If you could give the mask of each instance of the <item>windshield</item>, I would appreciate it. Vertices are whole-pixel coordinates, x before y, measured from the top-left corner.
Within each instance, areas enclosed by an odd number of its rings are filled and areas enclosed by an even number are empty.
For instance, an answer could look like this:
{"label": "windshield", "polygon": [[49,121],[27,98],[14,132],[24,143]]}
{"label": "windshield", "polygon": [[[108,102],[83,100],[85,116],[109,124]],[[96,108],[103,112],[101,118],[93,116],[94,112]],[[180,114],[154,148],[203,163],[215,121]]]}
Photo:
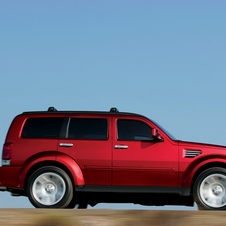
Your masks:
{"label": "windshield", "polygon": [[156,123],[156,127],[157,126],[165,133],[173,140],[178,140],[164,128],[153,120],[149,120],[152,121],[155,125]]}

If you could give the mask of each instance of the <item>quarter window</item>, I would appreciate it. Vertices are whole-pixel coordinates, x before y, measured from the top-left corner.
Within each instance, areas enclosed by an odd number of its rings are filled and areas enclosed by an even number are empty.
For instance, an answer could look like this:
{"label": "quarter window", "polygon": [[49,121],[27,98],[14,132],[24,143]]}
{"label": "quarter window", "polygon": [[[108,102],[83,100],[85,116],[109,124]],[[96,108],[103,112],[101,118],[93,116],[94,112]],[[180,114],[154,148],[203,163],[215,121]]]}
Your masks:
{"label": "quarter window", "polygon": [[91,139],[104,140],[108,139],[108,121],[107,119],[95,118],[72,118],[68,120],[70,122],[68,130],[67,138],[72,139]]}
{"label": "quarter window", "polygon": [[43,117],[41,118],[28,118],[25,123],[21,136],[23,138],[59,138],[61,127],[63,121],[63,117]]}
{"label": "quarter window", "polygon": [[149,141],[153,140],[152,133],[152,128],[147,124],[141,121],[137,120],[122,119],[118,119],[117,122],[117,132],[118,140],[122,140],[141,141]]}

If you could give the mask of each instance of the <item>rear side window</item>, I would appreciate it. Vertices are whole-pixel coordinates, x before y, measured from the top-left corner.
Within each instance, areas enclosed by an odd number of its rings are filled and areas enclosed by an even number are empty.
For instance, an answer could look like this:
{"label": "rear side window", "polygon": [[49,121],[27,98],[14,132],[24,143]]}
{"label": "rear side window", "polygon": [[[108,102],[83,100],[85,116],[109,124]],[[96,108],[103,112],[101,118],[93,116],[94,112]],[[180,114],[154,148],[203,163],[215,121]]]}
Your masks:
{"label": "rear side window", "polygon": [[21,137],[24,138],[51,138],[55,139],[59,138],[59,136],[63,120],[63,117],[52,117],[54,118],[47,117],[43,117],[41,118],[28,118],[26,121],[22,131]]}
{"label": "rear side window", "polygon": [[104,140],[108,139],[108,121],[107,119],[97,118],[70,118],[69,121],[70,122],[66,138],[73,139],[91,139]]}
{"label": "rear side window", "polygon": [[152,133],[152,129],[149,125],[144,122],[137,120],[122,119],[118,119],[117,122],[117,128],[118,136],[118,140],[143,141],[149,141],[153,140]]}

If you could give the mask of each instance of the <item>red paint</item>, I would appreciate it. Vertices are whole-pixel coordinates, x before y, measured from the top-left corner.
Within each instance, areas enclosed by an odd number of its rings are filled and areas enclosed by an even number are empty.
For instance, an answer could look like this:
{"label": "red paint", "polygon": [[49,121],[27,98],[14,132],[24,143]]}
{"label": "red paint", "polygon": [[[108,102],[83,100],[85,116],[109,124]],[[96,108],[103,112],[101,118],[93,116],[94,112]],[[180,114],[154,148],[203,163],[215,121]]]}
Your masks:
{"label": "red paint", "polygon": [[[38,112],[29,114],[21,114],[14,119],[7,135],[3,150],[2,160],[10,160],[10,165],[1,167],[0,170],[0,185],[12,188],[25,188],[26,177],[30,169],[38,164],[63,165],[70,173],[73,179],[74,185],[141,186],[174,187],[190,187],[192,179],[197,171],[203,166],[210,163],[226,163],[226,148],[221,146],[178,141],[173,140],[156,125],[151,121],[143,116],[134,114],[98,112],[73,112],[41,113]],[[62,138],[57,139],[45,138],[21,138],[22,130],[27,118],[37,118],[39,117],[55,117],[102,118],[107,119],[108,123],[107,139],[103,140],[91,139],[72,139]],[[154,139],[159,132],[159,140],[118,140],[117,119],[137,120],[144,123],[153,129],[151,133]],[[197,156],[188,156],[189,151],[197,153]],[[61,146],[62,143],[70,144],[70,147]]]}

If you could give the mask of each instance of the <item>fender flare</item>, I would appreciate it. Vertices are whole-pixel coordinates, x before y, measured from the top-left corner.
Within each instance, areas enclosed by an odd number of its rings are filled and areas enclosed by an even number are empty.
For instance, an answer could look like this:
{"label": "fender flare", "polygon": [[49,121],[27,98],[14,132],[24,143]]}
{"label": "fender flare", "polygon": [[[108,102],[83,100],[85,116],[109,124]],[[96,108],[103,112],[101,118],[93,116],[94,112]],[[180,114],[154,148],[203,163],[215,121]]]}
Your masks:
{"label": "fender flare", "polygon": [[226,160],[224,156],[216,155],[218,156],[206,156],[198,159],[190,165],[189,166],[183,175],[181,181],[181,186],[184,187],[191,187],[192,181],[193,178],[195,174],[201,167],[210,163],[212,164],[217,163],[215,164],[221,163],[226,164]]}
{"label": "fender flare", "polygon": [[79,166],[73,159],[66,155],[61,153],[53,152],[47,152],[43,153],[40,153],[33,156],[26,161],[20,172],[18,180],[18,188],[24,188],[24,184],[28,173],[31,168],[36,165],[43,162],[53,162],[53,165],[61,164],[68,169],[68,170],[71,174],[73,179],[74,185],[84,185],[85,183],[84,179],[83,174]]}
{"label": "fender flare", "polygon": [[85,185],[85,182],[83,174],[81,169],[79,165],[70,157],[65,154],[58,152],[57,155],[56,161],[62,164],[66,167],[68,168],[68,169],[71,173],[74,181],[74,185]]}

